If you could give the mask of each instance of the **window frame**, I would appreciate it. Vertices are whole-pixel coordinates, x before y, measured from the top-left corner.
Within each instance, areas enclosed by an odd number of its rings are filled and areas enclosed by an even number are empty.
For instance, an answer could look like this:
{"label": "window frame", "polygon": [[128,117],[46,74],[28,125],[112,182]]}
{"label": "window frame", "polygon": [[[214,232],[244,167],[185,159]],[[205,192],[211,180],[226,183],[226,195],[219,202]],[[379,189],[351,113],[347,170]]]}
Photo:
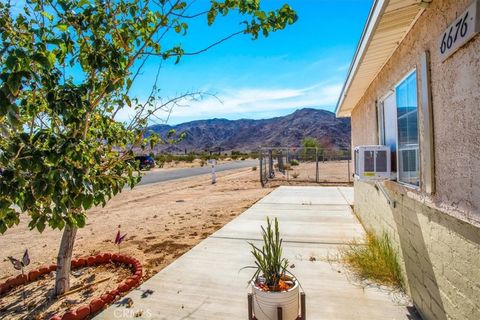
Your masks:
{"label": "window frame", "polygon": [[[395,99],[396,101],[397,87],[408,79],[415,72],[417,96],[417,124],[418,146],[418,159],[417,163],[419,179],[419,185],[410,184],[400,180],[400,172],[399,168],[400,162],[399,141],[399,128],[397,124],[396,133],[396,164],[395,168],[391,168],[392,172],[395,172],[396,182],[404,186],[412,189],[419,190],[422,184],[422,176],[421,151],[420,134],[419,111],[420,105],[419,101],[418,72],[416,67],[410,70],[398,81],[378,100],[377,113],[378,124],[377,122],[379,144],[385,144],[385,118],[383,102],[392,95],[395,95]],[[398,113],[395,121],[398,121]],[[399,106],[395,105],[395,109]]]}
{"label": "window frame", "polygon": [[[410,184],[406,182],[400,181],[400,172],[399,168],[400,162],[399,156],[400,158],[399,145],[400,142],[399,137],[399,128],[397,123],[397,150],[396,154],[397,160],[396,158],[397,164],[397,180],[396,182],[411,189],[420,190],[421,182],[421,161],[420,156],[421,152],[420,147],[420,131],[419,133],[420,125],[418,120],[419,118],[419,100],[418,83],[419,83],[418,79],[418,75],[417,68],[413,68],[399,81],[395,84],[393,90],[396,96],[397,91],[397,87],[408,79],[411,75],[415,73],[416,83],[416,88],[417,94],[416,92],[417,106],[417,124],[418,146],[418,152],[417,150],[418,157],[417,168],[418,166],[419,185]],[[398,122],[398,113],[396,119]]]}

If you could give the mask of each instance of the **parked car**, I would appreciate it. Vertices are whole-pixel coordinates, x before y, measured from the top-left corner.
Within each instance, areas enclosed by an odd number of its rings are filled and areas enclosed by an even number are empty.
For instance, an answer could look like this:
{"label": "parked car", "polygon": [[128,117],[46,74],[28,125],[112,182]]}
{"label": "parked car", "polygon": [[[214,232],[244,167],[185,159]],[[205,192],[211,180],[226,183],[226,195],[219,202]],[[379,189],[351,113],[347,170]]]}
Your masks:
{"label": "parked car", "polygon": [[139,169],[142,170],[148,170],[155,167],[155,163],[154,158],[148,155],[143,155],[141,156],[136,156],[135,159],[139,164]]}

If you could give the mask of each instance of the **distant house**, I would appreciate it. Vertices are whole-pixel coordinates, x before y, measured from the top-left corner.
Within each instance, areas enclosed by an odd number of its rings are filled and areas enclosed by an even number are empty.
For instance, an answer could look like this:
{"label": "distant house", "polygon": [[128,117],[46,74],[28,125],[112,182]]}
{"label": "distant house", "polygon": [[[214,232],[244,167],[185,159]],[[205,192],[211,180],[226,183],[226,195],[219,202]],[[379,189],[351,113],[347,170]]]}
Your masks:
{"label": "distant house", "polygon": [[375,0],[338,103],[336,113],[338,117],[352,117],[352,146],[371,145],[389,145],[392,155],[392,180],[377,182],[355,179],[355,211],[366,228],[378,234],[388,232],[400,253],[407,290],[424,319],[480,319],[480,35],[480,0]]}

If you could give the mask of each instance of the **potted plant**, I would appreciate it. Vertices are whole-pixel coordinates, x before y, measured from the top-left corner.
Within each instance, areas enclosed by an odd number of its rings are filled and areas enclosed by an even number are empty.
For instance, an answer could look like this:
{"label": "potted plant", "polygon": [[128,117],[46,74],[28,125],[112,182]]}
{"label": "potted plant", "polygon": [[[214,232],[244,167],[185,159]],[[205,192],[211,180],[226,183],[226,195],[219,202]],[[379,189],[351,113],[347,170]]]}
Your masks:
{"label": "potted plant", "polygon": [[252,289],[253,303],[253,312],[257,320],[273,320],[277,319],[278,311],[279,306],[282,310],[282,316],[283,320],[294,320],[298,318],[299,312],[299,284],[296,278],[287,270],[288,266],[288,260],[282,257],[282,240],[279,233],[278,220],[275,218],[273,227],[269,218],[267,218],[267,227],[262,229],[263,245],[261,249],[251,242],[250,243],[255,261],[255,266],[249,266],[245,268],[252,268],[256,270],[250,281]]}

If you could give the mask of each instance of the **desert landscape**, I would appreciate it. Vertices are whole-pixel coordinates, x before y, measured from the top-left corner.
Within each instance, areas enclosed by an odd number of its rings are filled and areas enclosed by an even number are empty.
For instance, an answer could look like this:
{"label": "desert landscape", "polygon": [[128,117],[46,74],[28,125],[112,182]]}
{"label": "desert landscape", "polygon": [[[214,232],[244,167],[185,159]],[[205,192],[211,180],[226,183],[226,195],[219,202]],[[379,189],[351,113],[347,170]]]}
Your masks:
{"label": "desert landscape", "polygon": [[[132,190],[124,190],[104,207],[93,208],[89,213],[86,227],[78,231],[74,249],[74,257],[88,256],[102,252],[120,252],[136,258],[142,263],[144,270],[143,280],[148,279],[205,238],[220,228],[271,191],[273,188],[262,188],[258,180],[258,171],[247,168],[222,172],[217,174],[217,184],[211,185],[210,175],[206,175],[137,187]],[[20,225],[9,230],[0,238],[0,245],[4,259],[0,264],[0,280],[18,274],[6,257],[22,255],[25,249],[29,250],[31,263],[27,270],[55,263],[61,233],[47,228],[42,234],[28,228],[28,219],[22,219]],[[88,303],[94,296],[86,292],[70,295],[45,309],[42,313],[65,310],[81,301]],[[24,315],[20,313],[15,316],[10,309],[18,307],[22,310],[18,291],[2,299],[0,303],[0,313],[7,314],[12,318],[22,319]],[[53,287],[53,274],[42,281],[41,286],[29,285],[36,291],[28,295],[28,303],[32,304],[39,299],[40,291],[45,295],[49,286]],[[106,291],[110,285],[118,282],[117,278],[118,269],[112,268],[103,270],[96,278],[111,277],[110,281],[97,285],[91,289]],[[119,248],[113,243],[118,230],[127,236]],[[73,285],[87,278],[83,274],[78,281],[73,275]]]}
{"label": "desert landscape", "polygon": [[[83,256],[105,251],[114,252],[118,250],[114,243],[117,230],[127,235],[120,248],[121,252],[135,257],[141,261],[145,269],[146,278],[165,267],[169,263],[225,224],[270,192],[272,188],[262,188],[258,180],[258,172],[250,168],[217,173],[217,184],[211,185],[209,174],[187,179],[136,187],[132,190],[124,190],[103,208],[93,208],[89,214],[86,227],[79,230],[74,249],[74,256]],[[0,245],[3,257],[21,255],[25,249],[29,250],[32,262],[29,268],[35,268],[42,265],[54,263],[62,232],[46,229],[41,235],[35,230],[30,231],[27,225],[29,219],[22,219],[20,225],[9,230],[0,238]],[[16,274],[10,262],[6,259],[0,262],[0,280]]]}

